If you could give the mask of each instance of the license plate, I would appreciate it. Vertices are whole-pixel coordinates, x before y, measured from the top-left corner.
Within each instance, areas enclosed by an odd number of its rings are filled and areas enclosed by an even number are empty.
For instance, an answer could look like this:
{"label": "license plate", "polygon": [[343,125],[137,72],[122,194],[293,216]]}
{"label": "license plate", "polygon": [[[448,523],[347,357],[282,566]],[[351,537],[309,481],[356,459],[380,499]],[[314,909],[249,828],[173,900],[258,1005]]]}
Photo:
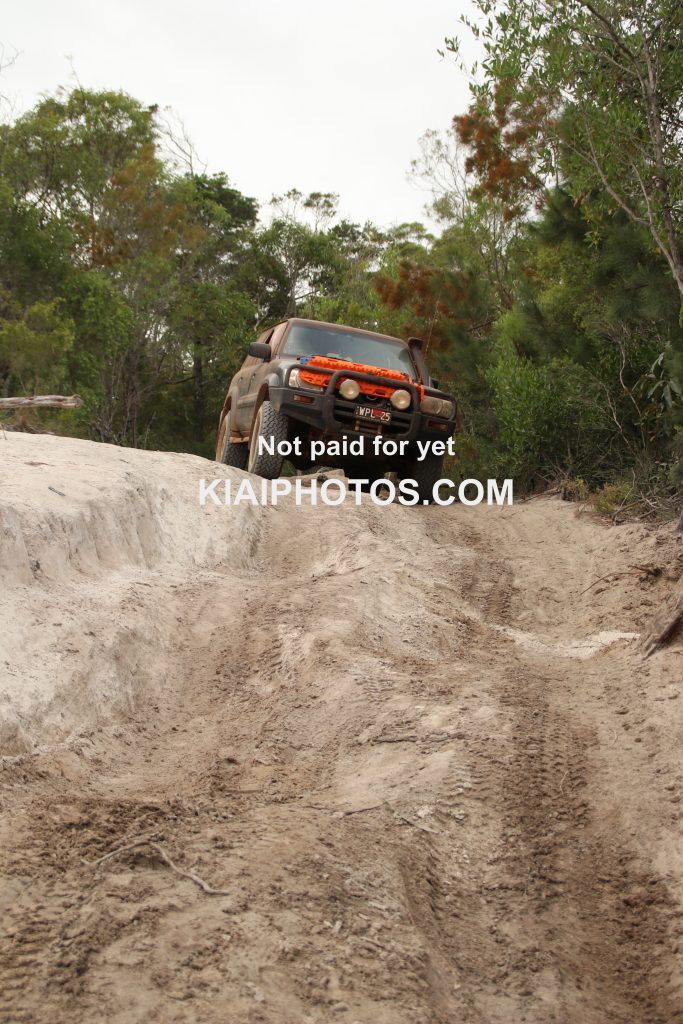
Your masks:
{"label": "license plate", "polygon": [[391,420],[391,413],[387,411],[371,407],[359,406],[357,408],[357,416],[375,420],[382,423],[389,423]]}

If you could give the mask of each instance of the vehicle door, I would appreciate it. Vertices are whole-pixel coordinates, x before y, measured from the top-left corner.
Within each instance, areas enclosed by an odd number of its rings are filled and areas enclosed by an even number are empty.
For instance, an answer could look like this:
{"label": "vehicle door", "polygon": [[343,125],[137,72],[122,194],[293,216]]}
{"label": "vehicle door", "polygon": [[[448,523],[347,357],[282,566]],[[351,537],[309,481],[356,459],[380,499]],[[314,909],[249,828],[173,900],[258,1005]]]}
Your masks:
{"label": "vehicle door", "polygon": [[245,393],[243,405],[248,422],[248,428],[251,429],[257,399],[263,384],[272,372],[280,343],[285,331],[287,322],[275,326],[258,340],[270,345],[272,352],[271,361],[255,359],[255,364],[250,370],[249,379]]}
{"label": "vehicle door", "polygon": [[[263,361],[251,356],[247,356],[235,380],[237,391],[235,417],[234,424],[239,432],[243,435],[248,433],[251,429],[253,410],[256,394],[252,392],[257,369],[263,365]],[[258,342],[269,343],[274,328],[270,328],[257,338]]]}

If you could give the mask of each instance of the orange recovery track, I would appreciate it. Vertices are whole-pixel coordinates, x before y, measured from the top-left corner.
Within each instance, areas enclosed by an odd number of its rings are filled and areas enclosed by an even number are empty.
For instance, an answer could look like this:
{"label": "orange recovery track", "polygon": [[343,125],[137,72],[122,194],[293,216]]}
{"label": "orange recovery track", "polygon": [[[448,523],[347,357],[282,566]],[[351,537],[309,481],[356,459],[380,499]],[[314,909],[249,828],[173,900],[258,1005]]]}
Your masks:
{"label": "orange recovery track", "polygon": [[[332,375],[308,372],[305,367],[309,366],[333,370],[347,370],[371,374],[377,374],[397,381],[397,388],[358,380],[361,393],[381,397],[389,398],[401,384],[410,383],[416,387],[420,396],[421,401],[424,397],[424,389],[422,385],[413,380],[406,374],[399,371],[347,361],[329,358],[322,356],[312,356],[299,371],[300,378],[305,382],[313,385],[326,386]],[[338,387],[346,378],[342,376],[338,379]]]}

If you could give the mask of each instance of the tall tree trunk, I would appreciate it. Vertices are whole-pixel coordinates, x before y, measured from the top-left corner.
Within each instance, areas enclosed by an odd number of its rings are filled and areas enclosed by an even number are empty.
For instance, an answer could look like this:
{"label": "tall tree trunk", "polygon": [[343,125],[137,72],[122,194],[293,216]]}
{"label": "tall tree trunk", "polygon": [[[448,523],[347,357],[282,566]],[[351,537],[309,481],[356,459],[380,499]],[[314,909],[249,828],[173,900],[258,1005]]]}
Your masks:
{"label": "tall tree trunk", "polygon": [[195,349],[195,353],[193,357],[194,397],[194,411],[195,439],[202,442],[204,438],[205,420],[205,398],[203,376],[203,362],[199,349]]}
{"label": "tall tree trunk", "polygon": [[138,429],[140,406],[140,352],[137,345],[128,352],[123,382],[123,444],[129,443],[132,447],[138,447]]}

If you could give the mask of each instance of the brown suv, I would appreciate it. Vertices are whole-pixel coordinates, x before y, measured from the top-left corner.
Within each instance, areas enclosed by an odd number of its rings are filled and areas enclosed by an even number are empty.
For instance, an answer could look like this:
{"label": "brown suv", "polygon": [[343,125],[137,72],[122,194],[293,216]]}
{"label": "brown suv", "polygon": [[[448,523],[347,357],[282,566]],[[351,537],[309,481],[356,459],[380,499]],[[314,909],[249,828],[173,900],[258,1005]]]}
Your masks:
{"label": "brown suv", "polygon": [[[419,339],[403,340],[361,329],[293,317],[267,330],[249,346],[247,357],[231,382],[220,416],[216,453],[217,460],[270,479],[280,476],[284,458],[276,449],[280,441],[298,442],[299,453],[286,456],[297,469],[311,469],[310,442],[378,436],[400,443],[386,446],[397,454],[375,453],[375,444],[363,444],[364,455],[325,455],[321,463],[375,479],[390,471],[416,482],[421,498],[430,501],[433,484],[441,477],[443,456],[431,454],[420,460],[416,441],[448,440],[454,431],[456,416],[456,399],[438,389],[438,382],[429,375]],[[258,441],[259,437],[270,439],[269,451]]]}

